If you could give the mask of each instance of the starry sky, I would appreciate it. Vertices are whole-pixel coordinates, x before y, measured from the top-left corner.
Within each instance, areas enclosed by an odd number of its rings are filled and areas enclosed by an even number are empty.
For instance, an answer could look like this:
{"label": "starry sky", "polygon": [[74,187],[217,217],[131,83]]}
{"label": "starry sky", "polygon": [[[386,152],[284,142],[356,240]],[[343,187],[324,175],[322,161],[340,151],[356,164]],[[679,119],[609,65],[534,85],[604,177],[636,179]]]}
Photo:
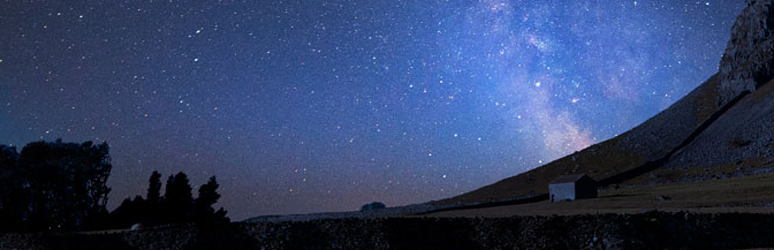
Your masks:
{"label": "starry sky", "polygon": [[151,171],[158,170],[165,176],[181,171],[187,172],[195,189],[215,174],[221,185],[219,206],[225,206],[233,220],[259,215],[357,210],[363,204],[378,200],[392,207],[454,196],[517,174],[624,132],[669,106],[715,73],[736,16],[744,6],[744,1],[558,1],[452,0],[338,1],[301,0],[275,1],[40,1],[0,0],[0,143],[20,147],[33,140],[108,141],[113,159],[111,209],[126,197],[144,194]]}

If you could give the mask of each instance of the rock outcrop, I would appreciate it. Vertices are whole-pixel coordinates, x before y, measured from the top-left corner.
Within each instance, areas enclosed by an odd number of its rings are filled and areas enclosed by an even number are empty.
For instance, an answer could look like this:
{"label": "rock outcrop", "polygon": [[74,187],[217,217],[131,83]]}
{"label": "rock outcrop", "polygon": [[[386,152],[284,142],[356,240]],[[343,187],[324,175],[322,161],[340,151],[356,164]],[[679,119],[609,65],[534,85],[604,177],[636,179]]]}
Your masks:
{"label": "rock outcrop", "polygon": [[732,29],[732,34],[724,54],[720,62],[719,69],[721,80],[718,91],[720,95],[718,102],[720,107],[744,91],[753,91],[769,81],[774,75],[774,3],[770,0],[760,1],[748,0],[748,6],[737,19]]}

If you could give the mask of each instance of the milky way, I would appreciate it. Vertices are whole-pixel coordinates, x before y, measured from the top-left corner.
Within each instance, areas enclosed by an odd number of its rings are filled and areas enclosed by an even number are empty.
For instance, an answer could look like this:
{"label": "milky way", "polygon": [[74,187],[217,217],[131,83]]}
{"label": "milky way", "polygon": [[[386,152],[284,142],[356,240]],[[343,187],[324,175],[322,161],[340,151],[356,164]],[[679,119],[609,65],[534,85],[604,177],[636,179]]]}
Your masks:
{"label": "milky way", "polygon": [[144,194],[151,171],[158,170],[165,175],[186,171],[195,186],[203,184],[210,175],[216,175],[221,183],[221,203],[235,220],[255,215],[356,210],[363,204],[378,200],[390,206],[417,203],[456,195],[519,173],[622,133],[669,106],[717,71],[734,19],[744,6],[742,1],[352,1],[221,1],[213,3],[166,1],[30,1],[4,0],[0,9],[0,143],[20,147],[35,140],[108,141],[113,160],[111,208],[128,196]]}

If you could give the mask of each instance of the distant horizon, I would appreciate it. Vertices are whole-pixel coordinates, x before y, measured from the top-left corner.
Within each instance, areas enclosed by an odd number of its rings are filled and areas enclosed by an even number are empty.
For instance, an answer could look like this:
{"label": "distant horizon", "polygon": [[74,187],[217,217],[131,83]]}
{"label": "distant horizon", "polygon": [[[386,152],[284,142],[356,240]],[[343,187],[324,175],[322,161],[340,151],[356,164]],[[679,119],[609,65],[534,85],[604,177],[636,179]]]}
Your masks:
{"label": "distant horizon", "polygon": [[150,174],[156,169],[165,178],[180,171],[187,173],[194,190],[214,174],[218,179],[221,205],[235,221],[258,216],[357,211],[364,203],[381,202],[390,207],[423,203],[464,193],[542,165],[628,131],[669,106],[715,73],[735,19],[746,3],[737,1],[594,2],[534,1],[491,1],[468,3],[418,1],[377,3],[306,1],[283,3],[234,2],[214,4],[122,1],[118,3],[6,3],[0,14],[0,82],[0,144],[22,148],[28,143],[41,140],[50,141],[109,143],[113,166],[109,182],[111,211],[126,198],[145,194]]}

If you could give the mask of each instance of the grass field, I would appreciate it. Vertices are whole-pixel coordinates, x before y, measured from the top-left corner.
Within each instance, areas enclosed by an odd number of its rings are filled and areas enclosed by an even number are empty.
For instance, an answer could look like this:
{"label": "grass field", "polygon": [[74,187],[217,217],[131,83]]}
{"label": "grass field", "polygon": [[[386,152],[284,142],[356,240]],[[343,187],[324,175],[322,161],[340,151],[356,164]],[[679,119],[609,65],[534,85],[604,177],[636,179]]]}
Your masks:
{"label": "grass field", "polygon": [[505,217],[517,215],[549,215],[556,214],[561,215],[607,213],[635,213],[653,210],[676,211],[713,212],[737,212],[774,213],[774,173],[752,176],[695,182],[673,183],[634,187],[623,187],[618,189],[600,190],[599,198],[553,203],[546,201],[527,204],[440,212],[424,215],[432,217]]}

